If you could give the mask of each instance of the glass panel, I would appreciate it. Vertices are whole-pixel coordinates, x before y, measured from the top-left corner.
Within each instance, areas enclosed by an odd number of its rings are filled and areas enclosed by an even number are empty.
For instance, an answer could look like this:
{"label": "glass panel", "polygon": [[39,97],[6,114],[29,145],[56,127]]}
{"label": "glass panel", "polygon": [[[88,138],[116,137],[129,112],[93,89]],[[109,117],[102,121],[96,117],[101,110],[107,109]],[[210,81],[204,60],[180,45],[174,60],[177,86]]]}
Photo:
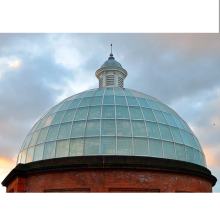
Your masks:
{"label": "glass panel", "polygon": [[142,108],[143,113],[145,120],[156,121],[155,117],[151,109],[149,108]]}
{"label": "glass panel", "polygon": [[84,97],[91,97],[95,94],[96,90],[88,92],[86,96]]}
{"label": "glass panel", "polygon": [[120,137],[118,137],[117,140],[117,154],[120,155],[132,155],[132,138]]}
{"label": "glass panel", "polygon": [[26,163],[31,162],[32,162],[33,158],[34,151],[34,147],[30,147],[32,148],[28,148],[27,155]]}
{"label": "glass panel", "polygon": [[32,135],[35,133],[31,133],[33,134],[28,135],[28,137],[26,141],[23,149],[26,149],[29,145],[32,138]]}
{"label": "glass panel", "polygon": [[54,109],[54,107],[50,109],[40,118],[47,117],[51,114],[52,114],[52,112]]}
{"label": "glass panel", "polygon": [[115,106],[103,106],[102,113],[102,118],[115,118]]}
{"label": "glass panel", "polygon": [[99,153],[100,138],[98,137],[92,137],[90,138],[85,138],[85,155],[98,155]]}
{"label": "glass panel", "polygon": [[193,152],[193,148],[189,147],[186,146],[186,153],[187,161],[190,162],[194,163],[194,157]]}
{"label": "glass panel", "polygon": [[173,114],[173,112],[168,106],[164,105],[164,108],[167,110],[165,111],[171,114]]}
{"label": "glass panel", "polygon": [[36,123],[35,124],[29,133],[33,133],[31,132],[35,131],[36,127],[39,125],[40,121],[39,121]]}
{"label": "glass panel", "polygon": [[115,154],[116,150],[116,138],[114,137],[101,137],[101,154]]}
{"label": "glass panel", "polygon": [[113,90],[114,89],[106,89],[105,94],[106,95],[114,95]]}
{"label": "glass panel", "polygon": [[48,131],[49,127],[48,127],[41,129],[39,136],[37,140],[37,144],[44,142],[46,139],[46,138]]}
{"label": "glass panel", "polygon": [[101,106],[93,106],[89,108],[89,110],[88,119],[99,118],[101,117]]}
{"label": "glass panel", "polygon": [[88,107],[80,107],[82,108],[78,108],[74,119],[77,120],[86,119],[88,111]]}
{"label": "glass panel", "polygon": [[134,91],[131,92],[137,97],[144,97],[144,95],[138,92]]}
{"label": "glass panel", "polygon": [[91,101],[91,100],[90,96],[89,98],[83,98],[82,101],[79,106],[89,106]]}
{"label": "glass panel", "polygon": [[117,120],[117,135],[124,136],[131,136],[131,128],[130,121],[128,120]]}
{"label": "glass panel", "polygon": [[89,120],[87,121],[86,130],[86,136],[91,136],[100,135],[100,120]]}
{"label": "glass panel", "polygon": [[146,122],[148,135],[150,137],[156,138],[160,138],[160,136],[158,127],[157,123],[151,122],[146,121],[148,122]]}
{"label": "glass panel", "polygon": [[134,96],[131,91],[125,90],[124,89],[124,94],[127,96]]}
{"label": "glass panel", "polygon": [[186,131],[181,129],[180,130],[181,134],[184,142],[185,144],[191,146],[191,144],[187,135]]}
{"label": "glass panel", "polygon": [[129,107],[131,118],[132,119],[143,119],[143,116],[141,112],[140,107]]}
{"label": "glass panel", "polygon": [[115,135],[116,133],[115,124],[115,120],[102,120],[102,135]]}
{"label": "glass panel", "polygon": [[153,156],[158,157],[162,157],[163,153],[162,155],[162,145],[160,140],[149,139],[149,143],[150,155]]}
{"label": "glass panel", "polygon": [[43,127],[49,126],[53,120],[55,115],[55,113],[51,115],[47,118],[47,119]]}
{"label": "glass panel", "polygon": [[66,110],[72,102],[73,101],[67,101],[69,102],[65,102],[62,107],[61,107],[59,111],[64,110]]}
{"label": "glass panel", "polygon": [[191,132],[186,124],[183,120],[179,119],[181,122],[181,123],[185,129],[186,131]]}
{"label": "glass panel", "polygon": [[115,96],[116,105],[127,105],[126,101],[124,96]]}
{"label": "glass panel", "polygon": [[158,107],[159,105],[160,110],[167,112],[167,111],[161,103],[157,102],[156,103]]}
{"label": "glass panel", "polygon": [[124,96],[124,92],[123,94],[122,90],[117,89],[117,91],[115,88],[114,93],[115,91],[115,95]]}
{"label": "glass panel", "polygon": [[160,124],[159,125],[160,130],[162,138],[163,139],[173,141],[173,139],[168,125]]}
{"label": "glass panel", "polygon": [[126,106],[116,106],[116,114],[117,116],[115,117],[120,118],[129,118],[128,107]]}
{"label": "glass panel", "polygon": [[75,107],[74,109],[71,109],[67,110],[63,118],[62,122],[71,121],[72,121],[76,111]]}
{"label": "glass panel", "polygon": [[173,137],[175,142],[183,143],[180,133],[178,128],[170,126]]}
{"label": "glass panel", "polygon": [[143,98],[137,98],[140,105],[144,107],[150,107],[146,100]]}
{"label": "glass panel", "polygon": [[79,156],[83,155],[83,151],[84,139],[82,138],[77,138],[75,139],[71,139],[70,142],[70,156]]}
{"label": "glass panel", "polygon": [[184,128],[181,123],[177,117],[173,115],[173,117],[178,127],[184,129]]}
{"label": "glass panel", "polygon": [[85,128],[85,121],[74,121],[72,127],[71,137],[75,137],[84,136]]}
{"label": "glass panel", "polygon": [[48,131],[47,139],[45,140],[50,141],[55,140],[57,137],[58,130],[59,128],[59,123],[58,125],[50,126],[49,133]]}
{"label": "glass panel", "polygon": [[44,118],[43,118],[37,127],[37,129],[35,130],[41,129],[45,123],[47,119],[47,117],[46,117]]}
{"label": "glass panel", "polygon": [[114,104],[114,96],[104,96],[104,99],[103,104]]}
{"label": "glass panel", "polygon": [[62,119],[64,114],[66,111],[60,111],[62,112],[58,112],[54,118],[51,124],[55,124],[60,123]]}
{"label": "glass panel", "polygon": [[59,132],[58,135],[58,139],[62,139],[71,137],[70,136],[70,133],[72,122],[68,122],[70,123],[62,123],[60,126]]}
{"label": "glass panel", "polygon": [[200,165],[200,162],[199,151],[198,151],[194,149],[195,163]]}
{"label": "glass panel", "polygon": [[40,132],[40,130],[34,132],[29,146],[34,146],[35,145]]}
{"label": "glass panel", "polygon": [[37,161],[42,159],[43,155],[44,144],[38,144],[40,145],[36,145],[35,148],[34,153],[34,157],[33,161]]}
{"label": "glass panel", "polygon": [[188,137],[190,138],[191,144],[193,147],[197,149],[197,147],[194,139],[192,134],[190,133],[188,133]]}
{"label": "glass panel", "polygon": [[93,97],[91,104],[92,105],[101,105],[102,103],[103,96],[99,96],[101,97]]}
{"label": "glass panel", "polygon": [[137,105],[138,107],[138,103],[135,97],[126,97],[127,99],[128,105]]}
{"label": "glass panel", "polygon": [[154,113],[158,122],[162,123],[167,124],[166,120],[163,114],[162,113],[162,112],[155,110],[153,110]]}
{"label": "glass panel", "polygon": [[197,147],[197,149],[201,151],[202,152],[203,152],[199,143],[196,137],[194,135],[194,139],[196,143]]}
{"label": "glass panel", "polygon": [[69,152],[69,139],[65,140],[61,140],[57,141],[56,146],[56,157],[67,157]]}
{"label": "glass panel", "polygon": [[204,155],[200,152],[199,151],[200,158],[200,162],[202,166],[205,166],[204,157]]}
{"label": "glass panel", "polygon": [[145,94],[142,94],[144,98],[149,99],[154,99],[152,97]]}
{"label": "glass panel", "polygon": [[165,106],[166,109],[168,113],[170,113],[173,117],[173,115],[178,116],[176,112],[172,109],[167,106]]}
{"label": "glass panel", "polygon": [[54,140],[53,142],[49,142],[45,143],[43,158],[43,159],[47,159],[54,158],[55,150],[55,143],[56,143]]}
{"label": "glass panel", "polygon": [[21,152],[24,148],[25,144],[27,140],[27,135],[24,141],[20,150]]}
{"label": "glass panel", "polygon": [[145,121],[133,121],[132,119],[132,126],[133,136],[141,136],[145,137],[147,136],[146,129],[144,122]]}
{"label": "glass panel", "polygon": [[157,105],[156,105],[154,101],[147,99],[147,100],[151,107],[152,108],[159,110],[160,110]]}
{"label": "glass panel", "polygon": [[82,98],[86,95],[84,94],[87,94],[87,92],[82,92],[84,93],[80,93],[77,97],[78,98]]}
{"label": "glass panel", "polygon": [[174,143],[172,142],[163,141],[163,145],[164,155],[165,158],[175,159],[175,156]]}
{"label": "glass panel", "polygon": [[176,156],[178,160],[182,160],[185,161],[186,160],[185,151],[184,145],[175,143],[176,152]]}
{"label": "glass panel", "polygon": [[185,123],[185,124],[187,128],[188,132],[193,133],[191,129],[187,123]]}
{"label": "glass panel", "polygon": [[70,110],[70,108],[74,108],[78,107],[78,106],[82,99],[75,99],[69,107]]}
{"label": "glass panel", "polygon": [[168,124],[175,126],[177,126],[170,114],[166,113],[163,113],[165,117],[168,122]]}
{"label": "glass panel", "polygon": [[21,162],[19,162],[24,164],[26,159],[27,151],[27,149],[22,152]]}
{"label": "glass panel", "polygon": [[18,157],[17,164],[19,164],[21,160],[22,152],[20,152]]}
{"label": "glass panel", "polygon": [[149,155],[148,150],[148,139],[146,138],[133,138],[134,148],[134,155]]}
{"label": "glass panel", "polygon": [[70,96],[70,97],[66,99],[66,101],[69,100],[67,101],[72,100],[73,100],[79,95],[72,95],[74,96]]}
{"label": "glass panel", "polygon": [[61,107],[63,104],[64,103],[61,103],[58,105],[57,106],[53,111],[52,113],[54,113],[58,111]]}
{"label": "glass panel", "polygon": [[94,96],[102,96],[104,92],[104,90],[97,90],[97,91]]}

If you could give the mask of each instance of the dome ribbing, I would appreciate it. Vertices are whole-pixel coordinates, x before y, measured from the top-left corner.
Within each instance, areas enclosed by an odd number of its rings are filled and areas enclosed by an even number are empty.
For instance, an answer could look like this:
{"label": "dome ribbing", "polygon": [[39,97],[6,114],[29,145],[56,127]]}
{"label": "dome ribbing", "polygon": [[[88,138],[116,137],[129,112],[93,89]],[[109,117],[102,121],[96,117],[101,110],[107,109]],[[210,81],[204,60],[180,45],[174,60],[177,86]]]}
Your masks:
{"label": "dome ribbing", "polygon": [[29,133],[24,142],[19,154],[17,163],[25,163],[52,158],[80,156],[99,155],[106,155],[147,156],[186,161],[204,166],[206,166],[205,158],[201,147],[197,139],[187,124],[177,113],[157,99],[145,94],[129,89],[122,89],[118,87],[109,87],[107,88],[89,90],[70,97],[66,99],[48,111],[34,126]]}

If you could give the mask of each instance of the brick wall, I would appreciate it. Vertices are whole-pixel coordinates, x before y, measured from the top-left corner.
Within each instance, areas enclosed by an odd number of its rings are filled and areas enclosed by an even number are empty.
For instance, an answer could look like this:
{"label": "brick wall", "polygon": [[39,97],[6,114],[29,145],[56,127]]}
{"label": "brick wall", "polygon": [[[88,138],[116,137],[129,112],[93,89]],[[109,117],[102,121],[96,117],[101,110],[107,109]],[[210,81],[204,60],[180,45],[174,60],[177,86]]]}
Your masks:
{"label": "brick wall", "polygon": [[26,177],[18,176],[16,177],[15,177],[7,187],[7,190],[5,191],[10,192],[26,192]]}
{"label": "brick wall", "polygon": [[[71,169],[73,170],[51,171],[40,172],[29,174],[27,176],[26,181],[26,191],[29,192],[212,192],[212,184],[207,179],[193,175],[187,174],[183,174],[171,172],[129,169]],[[20,184],[25,182],[24,178],[20,180]],[[24,187],[19,188],[24,190]],[[9,186],[7,191],[10,190]]]}

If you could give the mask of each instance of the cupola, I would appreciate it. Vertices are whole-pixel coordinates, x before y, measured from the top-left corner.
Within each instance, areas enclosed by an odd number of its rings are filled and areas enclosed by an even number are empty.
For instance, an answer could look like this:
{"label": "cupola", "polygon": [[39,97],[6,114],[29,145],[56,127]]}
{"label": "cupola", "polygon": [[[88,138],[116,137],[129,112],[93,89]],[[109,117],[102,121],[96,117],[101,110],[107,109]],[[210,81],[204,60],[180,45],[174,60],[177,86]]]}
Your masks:
{"label": "cupola", "polygon": [[99,88],[108,87],[118,87],[123,88],[124,86],[124,80],[127,76],[128,73],[127,72],[118,61],[116,61],[113,55],[112,50],[112,43],[111,45],[111,52],[109,56],[108,60],[105,61],[101,67],[101,68],[98,69],[95,74],[99,81]]}

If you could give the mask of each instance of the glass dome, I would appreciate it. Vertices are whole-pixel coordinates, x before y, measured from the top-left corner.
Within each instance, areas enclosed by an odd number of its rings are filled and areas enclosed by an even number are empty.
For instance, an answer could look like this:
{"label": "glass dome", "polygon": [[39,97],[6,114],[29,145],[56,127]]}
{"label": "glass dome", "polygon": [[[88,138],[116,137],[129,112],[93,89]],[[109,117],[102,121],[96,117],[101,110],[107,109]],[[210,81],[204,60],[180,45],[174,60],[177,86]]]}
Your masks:
{"label": "glass dome", "polygon": [[118,87],[108,87],[106,88],[89,90],[75,95],[68,98],[49,110],[33,127],[27,136],[19,153],[17,163],[27,163],[35,161],[53,158],[78,156],[101,155],[107,155],[146,156],[164,158],[185,161],[198,164],[206,167],[205,157],[199,142],[186,122],[173,110],[155,98],[145,94],[129,89],[122,89]]}

